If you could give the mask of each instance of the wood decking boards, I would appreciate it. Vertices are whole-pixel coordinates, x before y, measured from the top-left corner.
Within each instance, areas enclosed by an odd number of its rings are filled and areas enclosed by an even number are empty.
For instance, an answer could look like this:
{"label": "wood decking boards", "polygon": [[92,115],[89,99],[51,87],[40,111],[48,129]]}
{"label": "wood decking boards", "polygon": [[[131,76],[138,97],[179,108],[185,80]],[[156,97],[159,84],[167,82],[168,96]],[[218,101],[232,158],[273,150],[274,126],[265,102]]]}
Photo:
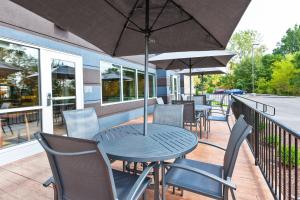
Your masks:
{"label": "wood decking boards", "polygon": [[[0,166],[0,200],[34,200],[53,199],[53,192],[52,188],[43,188],[42,183],[52,174],[45,153],[41,153],[36,155],[26,158],[4,166]],[[256,200],[254,199],[264,200],[273,199],[273,198],[258,168],[254,164],[254,159],[246,142],[245,141],[240,150],[236,166],[234,173],[233,180],[237,186],[236,196],[238,200]],[[195,150],[186,157],[188,158],[219,164],[222,164],[224,153],[220,150],[204,145],[199,145],[196,150]],[[227,141],[229,137],[229,131],[227,125],[221,122],[211,123],[211,131],[209,135],[209,139],[205,139],[207,134],[203,134],[204,138],[203,140],[218,144],[226,148]],[[208,198],[185,191],[183,197],[180,196],[180,192],[178,190],[174,196],[170,188],[167,193],[167,199],[178,200],[195,200],[208,199]],[[126,123],[127,124],[138,123],[142,123],[142,119],[140,118]],[[121,162],[115,162],[112,167],[121,169],[122,165]],[[148,199],[152,199],[153,195],[153,190],[148,190]],[[153,120],[150,116],[149,121]]]}

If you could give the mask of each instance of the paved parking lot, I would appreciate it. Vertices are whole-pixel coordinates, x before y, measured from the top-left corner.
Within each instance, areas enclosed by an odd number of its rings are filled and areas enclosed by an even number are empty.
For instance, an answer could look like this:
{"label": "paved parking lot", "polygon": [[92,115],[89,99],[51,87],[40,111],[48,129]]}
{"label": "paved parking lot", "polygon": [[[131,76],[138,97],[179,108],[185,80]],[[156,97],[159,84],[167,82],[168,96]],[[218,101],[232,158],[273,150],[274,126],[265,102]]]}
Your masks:
{"label": "paved parking lot", "polygon": [[[284,124],[291,129],[294,130],[300,134],[300,97],[294,97],[274,96],[259,96],[245,95],[245,97],[253,100],[274,106],[276,110],[276,115],[271,118],[273,118]],[[255,102],[247,101],[247,103],[253,105],[251,106],[255,106]]]}

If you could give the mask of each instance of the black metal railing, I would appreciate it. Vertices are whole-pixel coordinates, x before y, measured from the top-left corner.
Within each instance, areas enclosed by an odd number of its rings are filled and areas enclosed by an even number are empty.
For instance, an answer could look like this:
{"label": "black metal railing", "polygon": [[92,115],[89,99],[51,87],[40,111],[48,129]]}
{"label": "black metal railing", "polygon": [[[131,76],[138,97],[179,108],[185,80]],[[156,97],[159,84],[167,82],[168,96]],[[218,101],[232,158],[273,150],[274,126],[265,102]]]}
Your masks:
{"label": "black metal railing", "polygon": [[232,110],[236,118],[241,114],[245,115],[246,122],[253,126],[253,133],[246,139],[255,158],[255,164],[258,165],[275,199],[300,199],[300,190],[299,186],[300,182],[299,172],[300,164],[300,152],[299,148],[300,136],[299,132],[297,132],[287,127],[283,124],[275,120],[269,115],[258,109],[254,106],[251,106],[238,96],[232,96],[234,102],[232,106]]}

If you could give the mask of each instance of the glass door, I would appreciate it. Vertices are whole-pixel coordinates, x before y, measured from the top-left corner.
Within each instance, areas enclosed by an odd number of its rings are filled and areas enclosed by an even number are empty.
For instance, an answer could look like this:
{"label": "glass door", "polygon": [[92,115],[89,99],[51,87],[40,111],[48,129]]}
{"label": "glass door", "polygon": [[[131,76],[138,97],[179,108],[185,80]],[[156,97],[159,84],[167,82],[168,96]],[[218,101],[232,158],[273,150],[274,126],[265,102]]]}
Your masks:
{"label": "glass door", "polygon": [[82,64],[82,58],[78,56],[63,53],[44,50],[43,54],[42,63],[43,68],[42,73],[47,74],[45,78],[41,81],[45,84],[42,84],[42,94],[44,98],[43,104],[47,106],[43,111],[43,131],[52,133],[62,135],[66,133],[62,113],[66,110],[83,109],[83,95]]}

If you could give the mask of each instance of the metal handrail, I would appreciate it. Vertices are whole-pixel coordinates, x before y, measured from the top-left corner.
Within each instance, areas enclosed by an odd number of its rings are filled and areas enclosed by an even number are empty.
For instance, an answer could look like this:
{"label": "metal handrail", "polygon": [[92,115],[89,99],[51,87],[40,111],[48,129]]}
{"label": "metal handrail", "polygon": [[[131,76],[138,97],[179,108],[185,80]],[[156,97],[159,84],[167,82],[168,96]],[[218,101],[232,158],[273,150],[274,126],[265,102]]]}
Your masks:
{"label": "metal handrail", "polygon": [[[289,127],[288,127],[282,123],[273,118],[270,117],[270,115],[270,114],[266,113],[263,112],[255,108],[251,108],[253,109],[264,116],[265,117],[269,120],[276,124],[280,127],[284,129],[293,135],[298,138],[300,138],[300,132],[293,129]],[[240,101],[242,100],[240,100],[235,97],[241,97],[238,95],[232,95],[234,99],[239,101],[250,107],[252,106],[245,104],[247,103]],[[245,98],[245,99],[249,100],[246,98]],[[271,115],[272,116],[273,116],[275,115]],[[244,98],[243,96],[242,98]]]}
{"label": "metal handrail", "polygon": [[[257,105],[255,106],[258,111],[263,112],[263,113],[271,116],[275,116],[276,112],[276,108],[275,107],[268,104],[267,104],[260,102],[256,101],[252,99],[247,98],[240,95],[233,95],[231,96],[236,96],[243,99],[254,102]],[[269,108],[273,109],[273,113],[271,114],[266,111],[268,111],[268,107]],[[262,105],[263,110],[259,110],[258,105]]]}

